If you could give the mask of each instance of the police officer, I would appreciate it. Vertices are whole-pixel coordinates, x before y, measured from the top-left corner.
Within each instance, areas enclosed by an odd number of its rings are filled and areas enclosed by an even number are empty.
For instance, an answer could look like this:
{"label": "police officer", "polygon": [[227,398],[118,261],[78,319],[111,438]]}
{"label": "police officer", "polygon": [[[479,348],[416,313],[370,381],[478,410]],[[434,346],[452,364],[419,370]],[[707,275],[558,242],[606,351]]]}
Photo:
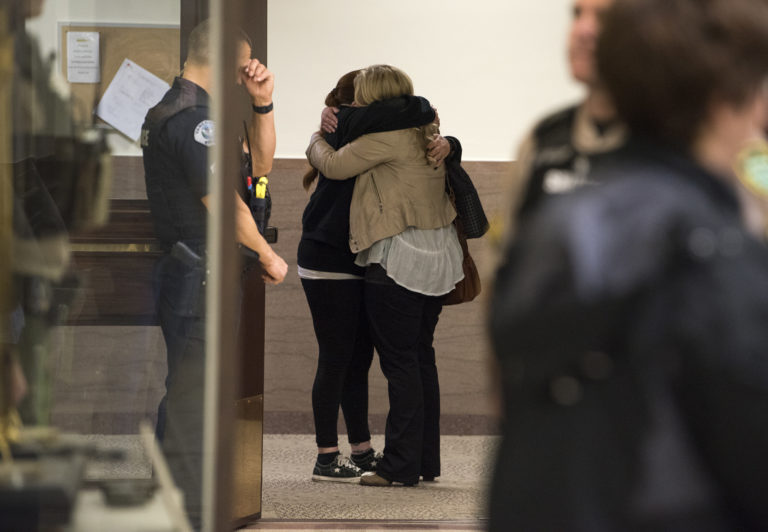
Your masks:
{"label": "police officer", "polygon": [[[209,93],[213,83],[210,61],[210,25],[206,20],[191,32],[188,44],[188,56],[182,73],[160,102],[148,112],[142,131],[146,188],[156,232],[166,252],[157,265],[158,295],[158,316],[166,343],[168,370],[165,396],[159,405],[156,432],[177,485],[184,491],[186,508],[193,526],[200,522],[204,363],[205,301],[205,248],[208,201],[208,174],[212,169],[208,159],[208,149],[215,142],[214,125],[209,116]],[[253,175],[265,175],[270,171],[275,148],[275,134],[272,107],[273,75],[258,60],[250,58],[251,48],[245,36],[239,46],[238,83],[244,85],[252,101],[253,111],[249,131]],[[258,253],[265,282],[275,284],[281,283],[287,272],[287,264],[271,248],[259,232],[249,209],[240,197],[236,195],[236,238],[243,245]]]}
{"label": "police officer", "polygon": [[[768,405],[768,328],[768,247],[747,235],[733,188],[732,165],[740,147],[768,115],[761,87],[768,72],[768,4],[747,0],[712,0],[704,7],[696,0],[617,0],[606,12],[596,55],[600,75],[610,90],[617,110],[631,133],[620,154],[589,176],[602,185],[546,200],[524,222],[495,279],[489,328],[503,386],[504,414],[489,507],[489,531],[767,530],[768,428],[764,414]],[[719,75],[737,62],[741,67],[727,76]],[[683,35],[676,29],[682,26],[692,30]]]}
{"label": "police officer", "polygon": [[568,36],[568,60],[572,78],[586,87],[586,96],[582,101],[555,112],[540,120],[521,144],[518,151],[512,185],[521,187],[522,191],[509,216],[505,216],[505,221],[513,225],[506,229],[508,238],[517,224],[535,209],[545,197],[569,191],[587,183],[587,175],[591,167],[621,146],[625,139],[625,127],[616,118],[614,109],[609,97],[597,78],[594,60],[594,52],[600,28],[599,23],[600,14],[612,4],[614,0],[574,0],[572,6],[572,20]]}

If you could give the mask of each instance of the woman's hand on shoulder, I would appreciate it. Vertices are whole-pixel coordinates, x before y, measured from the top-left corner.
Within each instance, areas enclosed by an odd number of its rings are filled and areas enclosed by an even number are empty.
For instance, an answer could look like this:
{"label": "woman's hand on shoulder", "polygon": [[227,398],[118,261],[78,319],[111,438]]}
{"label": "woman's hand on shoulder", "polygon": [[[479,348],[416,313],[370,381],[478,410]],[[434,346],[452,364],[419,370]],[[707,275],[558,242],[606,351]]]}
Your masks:
{"label": "woman's hand on shoulder", "polygon": [[436,167],[439,166],[450,153],[451,149],[450,143],[443,136],[439,135],[427,145],[427,157],[430,163]]}
{"label": "woman's hand on shoulder", "polygon": [[338,119],[336,115],[339,111],[339,107],[325,107],[321,114],[321,123],[320,130],[326,133],[331,133],[335,132],[338,125]]}

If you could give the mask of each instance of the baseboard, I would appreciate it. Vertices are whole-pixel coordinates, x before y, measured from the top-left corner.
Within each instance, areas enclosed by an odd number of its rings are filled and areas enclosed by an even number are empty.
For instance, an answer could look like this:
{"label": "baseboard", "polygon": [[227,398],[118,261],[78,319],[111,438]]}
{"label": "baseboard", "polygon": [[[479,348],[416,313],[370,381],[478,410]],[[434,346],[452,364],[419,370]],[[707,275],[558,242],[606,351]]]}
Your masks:
{"label": "baseboard", "polygon": [[[491,416],[477,415],[443,414],[440,421],[441,435],[493,435],[500,434],[497,419]],[[314,433],[314,424],[312,412],[274,412],[265,412],[264,419],[264,432],[271,434],[309,434]],[[383,434],[386,422],[386,414],[369,414],[369,421],[370,429],[373,434]],[[339,433],[345,433],[346,430],[340,415],[339,428]]]}

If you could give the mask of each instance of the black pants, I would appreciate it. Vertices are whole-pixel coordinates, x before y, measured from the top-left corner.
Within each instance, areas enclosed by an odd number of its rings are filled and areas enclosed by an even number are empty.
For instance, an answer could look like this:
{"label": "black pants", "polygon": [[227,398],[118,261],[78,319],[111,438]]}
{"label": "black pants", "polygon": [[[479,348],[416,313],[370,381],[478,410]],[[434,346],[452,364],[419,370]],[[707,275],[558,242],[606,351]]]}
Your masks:
{"label": "black pants", "polygon": [[337,426],[340,405],[347,425],[349,443],[358,443],[370,440],[368,421],[368,372],[374,355],[363,304],[364,284],[363,280],[312,280],[302,279],[302,284],[311,313],[319,350],[318,364],[312,391],[312,400],[317,447],[334,447],[338,445]]}
{"label": "black pants", "polygon": [[374,344],[379,354],[382,371],[387,379],[390,408],[386,424],[384,457],[376,469],[379,475],[389,480],[407,483],[417,482],[420,476],[440,476],[440,394],[433,342],[434,333],[442,307],[442,298],[426,296],[403,288],[390,279],[379,265],[371,265],[366,272],[365,303]]}
{"label": "black pants", "polygon": [[[167,364],[166,393],[159,404],[156,434],[175,483],[184,494],[185,507],[193,527],[200,528],[202,494],[203,428],[203,413],[205,370],[205,327],[204,286],[190,286],[189,280],[190,270],[171,257],[163,257],[156,270],[158,285],[157,300],[158,317],[166,345]],[[190,304],[190,298],[200,304]]]}

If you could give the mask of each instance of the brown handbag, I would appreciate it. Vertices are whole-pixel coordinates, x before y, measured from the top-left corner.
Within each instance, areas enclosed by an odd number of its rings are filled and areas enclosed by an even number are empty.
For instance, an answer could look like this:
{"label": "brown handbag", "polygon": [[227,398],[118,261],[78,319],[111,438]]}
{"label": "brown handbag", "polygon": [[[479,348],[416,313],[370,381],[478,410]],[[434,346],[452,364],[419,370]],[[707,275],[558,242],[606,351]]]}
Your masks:
{"label": "brown handbag", "polygon": [[461,222],[457,217],[454,221],[458,237],[463,253],[463,259],[462,266],[464,273],[464,278],[459,281],[455,286],[453,290],[444,296],[443,305],[453,305],[471,301],[476,298],[481,291],[481,283],[479,274],[474,261],[469,252],[466,236]]}
{"label": "brown handbag", "polygon": [[452,154],[446,161],[445,189],[448,196],[457,213],[454,224],[463,253],[462,267],[465,277],[457,283],[452,291],[444,296],[443,305],[454,305],[474,300],[481,291],[481,283],[478,271],[467,244],[468,229],[472,238],[480,238],[488,229],[488,223],[476,190],[469,176],[461,166],[461,146],[457,139],[448,137],[451,144]]}

